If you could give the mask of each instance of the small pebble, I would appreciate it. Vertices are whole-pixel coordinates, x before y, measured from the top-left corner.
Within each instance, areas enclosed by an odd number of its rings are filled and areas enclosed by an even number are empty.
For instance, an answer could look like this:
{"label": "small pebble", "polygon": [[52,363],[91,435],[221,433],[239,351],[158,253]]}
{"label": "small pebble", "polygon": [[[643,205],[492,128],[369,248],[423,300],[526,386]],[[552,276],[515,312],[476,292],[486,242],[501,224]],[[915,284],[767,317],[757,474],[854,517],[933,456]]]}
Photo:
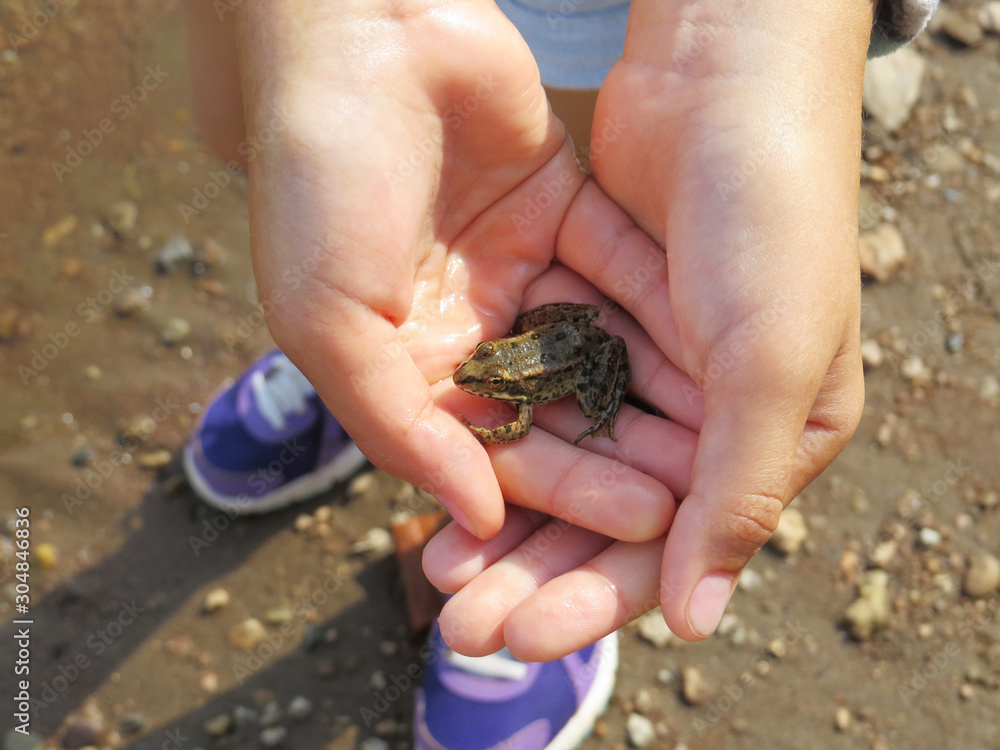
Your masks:
{"label": "small pebble", "polygon": [[238,705],[233,708],[233,718],[237,728],[242,729],[257,724],[259,715],[255,709],[246,706]]}
{"label": "small pebble", "polygon": [[746,567],[740,575],[738,582],[739,589],[744,591],[751,592],[760,589],[763,584],[763,577],[756,571]]}
{"label": "small pebble", "polygon": [[696,667],[686,667],[681,670],[682,694],[685,701],[690,705],[695,706],[700,705],[707,701],[710,695],[710,689],[701,671]]}
{"label": "small pebble", "polygon": [[656,738],[656,732],[653,722],[647,718],[637,713],[631,713],[626,720],[626,732],[629,743],[632,747],[639,748],[647,748]]}
{"label": "small pebble", "polygon": [[190,263],[195,257],[193,249],[189,241],[183,235],[174,235],[169,238],[157,254],[155,262],[155,269],[158,274],[170,274],[178,265]]}
{"label": "small pebble", "polygon": [[312,702],[303,696],[295,696],[290,702],[287,709],[289,717],[299,720],[305,719],[311,715],[313,708]]}
{"label": "small pebble", "polygon": [[370,737],[367,738],[359,744],[359,750],[389,750],[389,743],[384,739],[377,737]]}
{"label": "small pebble", "polygon": [[651,692],[643,687],[637,691],[633,700],[633,703],[637,712],[644,715],[648,714],[653,707],[653,698]]}
{"label": "small pebble", "polygon": [[85,717],[75,717],[70,722],[61,742],[62,747],[70,750],[99,745],[105,728],[98,721]]}
{"label": "small pebble", "polygon": [[226,258],[226,252],[222,246],[212,238],[206,238],[194,244],[193,251],[195,261],[202,264],[207,268],[213,268],[223,264]]}
{"label": "small pebble", "polygon": [[279,702],[272,700],[266,704],[261,712],[258,722],[260,726],[265,727],[273,726],[282,720],[283,714]]}
{"label": "small pebble", "polygon": [[964,336],[962,332],[957,331],[948,333],[945,339],[945,348],[950,353],[958,353],[962,351],[964,340]]}
{"label": "small pebble", "polygon": [[199,686],[203,691],[211,693],[217,692],[219,685],[219,679],[217,674],[212,671],[205,671],[201,673],[199,680]]}
{"label": "small pebble", "polygon": [[875,369],[880,368],[884,361],[884,353],[880,344],[875,339],[867,339],[861,343],[861,353],[863,365],[868,368]]}
{"label": "small pebble", "polygon": [[986,375],[983,379],[979,393],[979,397],[985,402],[995,406],[1000,398],[1000,382],[995,375]]}
{"label": "small pebble", "polygon": [[835,725],[838,731],[845,732],[850,728],[851,722],[851,715],[849,709],[842,706],[836,709],[835,716]]}
{"label": "small pebble", "polygon": [[99,366],[91,364],[86,366],[84,369],[84,373],[87,378],[92,381],[99,381],[103,376],[103,372]]}
{"label": "small pebble", "polygon": [[1000,559],[987,552],[977,552],[971,556],[969,566],[965,576],[963,588],[966,594],[972,597],[983,597],[1000,588]]}
{"label": "small pebble", "polygon": [[979,23],[985,31],[996,33],[1000,33],[1000,0],[991,0],[980,7],[978,15]]}
{"label": "small pebble", "polygon": [[231,715],[227,713],[223,713],[209,719],[205,722],[204,727],[206,733],[213,737],[219,737],[228,733],[233,727],[233,719]]}
{"label": "small pebble", "polygon": [[110,205],[104,213],[104,222],[119,239],[127,239],[133,235],[136,225],[138,213],[138,207],[133,201],[123,200]]}
{"label": "small pebble", "polygon": [[872,563],[878,567],[883,569],[887,568],[892,561],[896,557],[898,550],[898,542],[894,539],[885,539],[876,544],[869,553],[869,558]]}
{"label": "small pebble", "polygon": [[379,643],[379,651],[383,656],[391,658],[398,652],[398,644],[394,641],[388,640],[384,640]]}
{"label": "small pebble", "polygon": [[905,262],[907,258],[906,248],[901,234],[893,224],[883,223],[873,230],[861,233],[859,237],[859,251],[861,270],[863,274],[879,282],[885,282],[892,278]]}
{"label": "small pebble", "polygon": [[723,614],[718,626],[717,631],[719,634],[724,636],[733,632],[741,623],[739,616],[728,612]]}
{"label": "small pebble", "polygon": [[212,590],[207,593],[202,604],[202,610],[205,614],[214,612],[226,606],[230,603],[230,596],[227,590],[220,587]]}
{"label": "small pebble", "polygon": [[362,539],[354,543],[352,550],[356,554],[371,552],[377,554],[381,554],[390,551],[393,547],[393,540],[390,532],[385,529],[378,527],[374,527],[368,531]]}
{"label": "small pebble", "polygon": [[131,712],[122,716],[120,723],[120,727],[122,732],[127,735],[135,734],[142,730],[146,723],[146,717],[141,712]]}
{"label": "small pebble", "polygon": [[363,497],[374,489],[375,483],[374,472],[365,472],[355,477],[350,483],[348,487],[348,498],[353,501]]}
{"label": "small pebble", "polygon": [[77,225],[78,221],[77,217],[73,215],[67,215],[61,220],[45,229],[42,234],[42,242],[44,246],[51,247],[57,244],[60,240],[73,232]]}
{"label": "small pebble", "polygon": [[1000,494],[996,491],[987,491],[980,496],[978,500],[978,505],[985,509],[992,509],[997,507],[1000,502]]}
{"label": "small pebble", "polygon": [[249,618],[230,629],[229,634],[230,642],[234,645],[245,650],[250,650],[261,640],[266,636],[266,631],[262,623],[257,618]]}
{"label": "small pebble", "polygon": [[190,324],[185,319],[178,317],[174,317],[169,320],[161,333],[161,339],[164,344],[170,346],[178,344],[190,334],[191,328]]}
{"label": "small pebble", "polygon": [[869,640],[877,630],[888,622],[890,613],[888,592],[889,574],[881,570],[874,570],[864,573],[859,584],[860,596],[846,609],[844,617],[851,635],[859,641]]}
{"label": "small pebble", "polygon": [[170,451],[165,449],[160,449],[141,453],[137,457],[137,462],[142,468],[151,469],[159,469],[169,464],[172,459],[172,455]]}
{"label": "small pebble", "polygon": [[958,11],[943,8],[945,16],[940,25],[940,30],[953,40],[968,47],[975,47],[982,43],[984,36],[983,28],[979,23],[966,17]]}
{"label": "small pebble", "polygon": [[88,447],[82,448],[74,454],[71,460],[71,464],[76,467],[84,467],[90,465],[94,459],[94,451]]}
{"label": "small pebble", "polygon": [[41,543],[36,545],[33,551],[33,556],[42,569],[50,569],[56,564],[58,557],[58,552],[56,547],[51,543]]}
{"label": "small pebble", "polygon": [[914,355],[904,361],[900,367],[900,373],[916,387],[920,387],[929,384],[933,377],[933,372],[926,366],[921,357]]}
{"label": "small pebble", "polygon": [[114,311],[117,316],[123,318],[127,318],[132,316],[139,312],[144,311],[149,308],[150,304],[148,297],[141,289],[130,287],[122,292],[116,299],[114,305]]}
{"label": "small pebble", "polygon": [[280,625],[289,622],[293,619],[294,615],[291,608],[285,604],[266,611],[265,620],[269,625]]}
{"label": "small pebble", "polygon": [[803,515],[799,509],[794,507],[786,507],[781,516],[777,528],[768,543],[775,549],[785,555],[793,555],[797,553],[808,536],[808,528]]}
{"label": "small pebble", "polygon": [[294,520],[294,529],[298,532],[303,532],[311,528],[314,524],[314,520],[312,516],[308,514],[301,514]]}
{"label": "small pebble", "polygon": [[942,536],[940,532],[935,529],[928,527],[924,527],[919,530],[918,539],[921,545],[926,548],[931,549],[935,548],[941,544],[942,540]]}
{"label": "small pebble", "polygon": [[965,700],[970,700],[975,697],[975,689],[971,684],[967,683],[963,683],[959,689],[959,696]]}
{"label": "small pebble", "polygon": [[663,618],[661,609],[657,608],[641,616],[638,620],[638,629],[640,637],[659,648],[664,648],[676,638]]}
{"label": "small pebble", "polygon": [[265,747],[275,747],[281,744],[287,738],[288,732],[284,727],[278,726],[265,728],[260,734],[259,741]]}

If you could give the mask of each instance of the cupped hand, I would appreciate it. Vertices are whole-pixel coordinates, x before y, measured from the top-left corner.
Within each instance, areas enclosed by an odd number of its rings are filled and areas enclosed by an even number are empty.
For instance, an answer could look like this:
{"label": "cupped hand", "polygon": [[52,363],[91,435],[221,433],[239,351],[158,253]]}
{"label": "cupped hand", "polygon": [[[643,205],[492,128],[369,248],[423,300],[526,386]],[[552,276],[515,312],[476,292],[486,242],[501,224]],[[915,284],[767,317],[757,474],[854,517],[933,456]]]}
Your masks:
{"label": "cupped hand", "polygon": [[[661,539],[630,545],[530,514],[514,513],[499,538],[486,546],[454,529],[428,547],[424,563],[439,586],[460,592],[447,603],[441,629],[459,651],[483,654],[506,643],[519,658],[538,660],[560,657],[611,631],[660,603],[671,630],[689,641],[705,637],[715,629],[743,567],[771,535],[786,504],[832,460],[850,438],[860,417],[864,392],[859,350],[859,279],[856,242],[861,82],[871,9],[824,2],[810,9],[782,0],[752,5],[709,1],[674,4],[634,0],[625,55],[604,82],[595,115],[590,157],[597,182],[626,213],[591,210],[585,187],[568,213],[558,240],[559,261],[594,283],[630,313],[671,365],[690,381],[679,394],[703,410],[703,419],[685,426],[699,434],[688,486],[669,532]],[[677,446],[666,441],[646,449],[668,465]],[[547,534],[556,536],[544,557],[536,553]]]}
{"label": "cupped hand", "polygon": [[[520,504],[570,516],[584,526],[605,528],[625,539],[648,539],[663,533],[673,516],[673,495],[662,482],[633,467],[616,468],[615,504],[571,506],[614,462],[609,457],[536,430],[515,452],[524,458],[516,467],[500,460],[495,471],[488,453],[455,415],[462,412],[482,424],[506,414],[505,407],[457,393],[450,376],[479,341],[504,335],[525,305],[526,289],[551,272],[557,231],[584,180],[562,125],[552,117],[531,52],[492,2],[396,4],[391,10],[365,2],[322,4],[283,0],[241,8],[241,60],[250,146],[257,146],[249,163],[252,249],[260,293],[275,341],[308,377],[329,407],[371,461],[438,497],[468,532],[483,539],[497,534],[505,519],[502,492]],[[509,455],[509,446],[489,451]]]}

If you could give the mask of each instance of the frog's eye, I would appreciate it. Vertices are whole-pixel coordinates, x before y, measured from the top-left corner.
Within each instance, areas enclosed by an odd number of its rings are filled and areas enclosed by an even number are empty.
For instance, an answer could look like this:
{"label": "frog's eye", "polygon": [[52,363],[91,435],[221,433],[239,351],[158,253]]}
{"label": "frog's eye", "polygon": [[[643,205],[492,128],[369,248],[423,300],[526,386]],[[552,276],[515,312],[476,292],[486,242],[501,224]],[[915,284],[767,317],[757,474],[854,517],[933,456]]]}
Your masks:
{"label": "frog's eye", "polygon": [[505,373],[501,370],[494,370],[487,375],[486,379],[486,383],[491,390],[498,390],[506,383]]}

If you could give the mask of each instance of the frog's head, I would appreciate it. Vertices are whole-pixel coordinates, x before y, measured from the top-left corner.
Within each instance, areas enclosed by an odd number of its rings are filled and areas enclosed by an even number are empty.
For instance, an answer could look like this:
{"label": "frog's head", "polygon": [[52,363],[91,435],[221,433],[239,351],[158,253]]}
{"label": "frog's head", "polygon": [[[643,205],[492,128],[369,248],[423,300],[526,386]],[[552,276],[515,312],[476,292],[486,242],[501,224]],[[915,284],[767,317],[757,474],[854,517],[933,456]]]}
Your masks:
{"label": "frog's head", "polygon": [[495,399],[516,399],[520,396],[511,392],[514,381],[508,369],[499,360],[497,343],[488,341],[479,344],[470,358],[460,365],[453,376],[453,380],[458,388],[472,394]]}

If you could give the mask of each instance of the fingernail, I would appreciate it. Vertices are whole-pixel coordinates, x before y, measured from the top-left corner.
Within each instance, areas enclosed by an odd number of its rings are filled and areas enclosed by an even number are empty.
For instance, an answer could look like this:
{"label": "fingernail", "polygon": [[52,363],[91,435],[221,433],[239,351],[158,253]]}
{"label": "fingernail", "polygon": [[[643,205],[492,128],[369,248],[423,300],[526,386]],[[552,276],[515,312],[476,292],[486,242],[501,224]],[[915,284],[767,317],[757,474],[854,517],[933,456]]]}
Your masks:
{"label": "fingernail", "polygon": [[689,600],[688,613],[688,623],[693,632],[700,637],[706,637],[715,631],[718,626],[730,596],[733,580],[732,576],[721,574],[708,574],[695,587]]}

